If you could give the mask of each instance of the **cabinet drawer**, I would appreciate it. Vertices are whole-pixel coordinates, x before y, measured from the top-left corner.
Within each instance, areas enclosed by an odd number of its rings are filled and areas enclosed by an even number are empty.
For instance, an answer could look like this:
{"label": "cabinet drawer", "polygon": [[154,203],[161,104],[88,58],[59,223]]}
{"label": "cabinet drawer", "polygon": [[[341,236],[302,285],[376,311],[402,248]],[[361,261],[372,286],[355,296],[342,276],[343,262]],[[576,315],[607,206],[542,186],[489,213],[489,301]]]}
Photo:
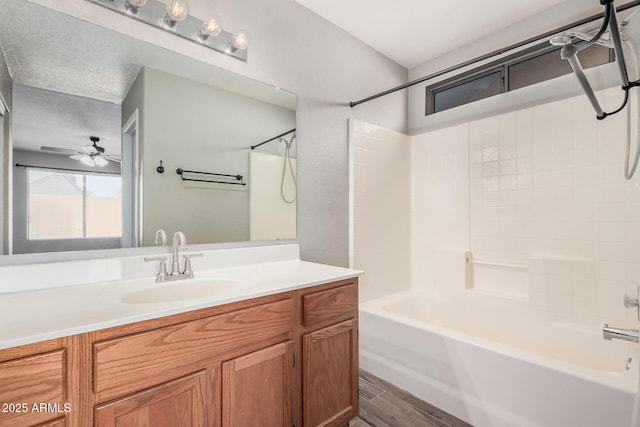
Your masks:
{"label": "cabinet drawer", "polygon": [[[0,426],[30,425],[60,417],[57,413],[32,411],[32,405],[49,404],[56,408],[64,408],[66,383],[65,370],[65,349],[26,357],[0,363],[0,403],[4,405],[14,405],[0,408]],[[15,405],[26,405],[26,407],[19,407]]]}
{"label": "cabinet drawer", "polygon": [[227,359],[238,356],[238,352],[249,351],[263,347],[276,340],[282,341],[290,338],[292,333],[292,299],[288,299],[219,315],[161,328],[125,337],[94,343],[94,391],[99,392],[116,388],[121,391],[141,389],[191,372],[209,361]]}
{"label": "cabinet drawer", "polygon": [[309,294],[303,296],[303,325],[307,326],[324,321],[343,317],[351,315],[357,311],[358,303],[358,292],[356,283]]}

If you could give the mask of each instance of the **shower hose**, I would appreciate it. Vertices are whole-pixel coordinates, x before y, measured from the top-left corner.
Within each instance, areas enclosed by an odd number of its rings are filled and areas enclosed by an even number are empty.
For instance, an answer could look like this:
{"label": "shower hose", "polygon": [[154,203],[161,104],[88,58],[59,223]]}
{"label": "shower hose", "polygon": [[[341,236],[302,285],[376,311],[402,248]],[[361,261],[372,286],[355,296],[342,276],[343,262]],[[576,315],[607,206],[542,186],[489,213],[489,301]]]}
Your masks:
{"label": "shower hose", "polygon": [[[290,151],[294,140],[296,139],[295,132],[291,137],[289,141],[284,140],[285,146],[285,150],[283,166],[281,181],[281,186],[280,190],[282,199],[287,203],[291,204],[295,202],[297,198],[297,184],[295,174],[291,160],[291,155]],[[291,178],[294,186],[294,195],[292,199],[288,199],[285,195],[284,190],[285,174],[286,176],[287,167],[288,165],[291,174]]]}
{"label": "shower hose", "polygon": [[[625,179],[629,180],[635,175],[640,158],[640,95],[636,89],[636,112],[637,116],[636,125],[637,126],[636,133],[637,134],[636,140],[635,157],[632,165],[630,165],[631,135],[631,104],[630,102],[627,108],[627,117],[626,140],[625,162],[624,167],[624,173]],[[633,55],[635,64],[638,64],[638,60],[635,48],[629,41],[625,41],[631,48],[632,55]]]}

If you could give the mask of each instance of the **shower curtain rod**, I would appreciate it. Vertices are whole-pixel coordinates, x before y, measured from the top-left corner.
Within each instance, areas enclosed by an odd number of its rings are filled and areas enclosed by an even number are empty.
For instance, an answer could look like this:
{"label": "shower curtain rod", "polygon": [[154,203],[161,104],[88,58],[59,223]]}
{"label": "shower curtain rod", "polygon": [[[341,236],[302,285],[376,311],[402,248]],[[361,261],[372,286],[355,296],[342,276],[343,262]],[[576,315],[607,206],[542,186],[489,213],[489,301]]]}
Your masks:
{"label": "shower curtain rod", "polygon": [[[436,72],[390,89],[359,100],[349,102],[349,106],[352,108],[362,104],[421,83],[443,75],[508,52],[515,49],[522,47],[534,42],[539,41],[557,34],[594,21],[604,17],[604,12],[603,12],[574,22],[546,32],[542,34],[488,53]],[[640,5],[640,0],[635,0],[615,8],[619,12],[621,12]]]}
{"label": "shower curtain rod", "polygon": [[29,165],[17,163],[15,165],[16,167],[33,168],[53,170],[67,171],[72,172],[80,172],[90,174],[100,174],[109,175],[120,176],[121,174],[113,172],[97,171],[92,171],[80,169],[65,168],[45,166],[35,165]]}
{"label": "shower curtain rod", "polygon": [[258,147],[272,141],[291,133],[296,131],[296,128],[293,128],[293,129],[278,135],[274,137],[260,143],[256,145],[250,147],[251,149],[252,150],[253,150]]}

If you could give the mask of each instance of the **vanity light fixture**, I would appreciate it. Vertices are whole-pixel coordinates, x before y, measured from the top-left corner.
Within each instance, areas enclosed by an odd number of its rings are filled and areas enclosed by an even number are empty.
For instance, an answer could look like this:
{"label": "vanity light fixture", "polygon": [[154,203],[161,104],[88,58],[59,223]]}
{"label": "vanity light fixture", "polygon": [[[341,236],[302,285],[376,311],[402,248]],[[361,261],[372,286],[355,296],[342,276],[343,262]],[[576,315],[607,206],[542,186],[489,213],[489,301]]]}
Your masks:
{"label": "vanity light fixture", "polygon": [[222,20],[218,15],[212,15],[203,21],[189,15],[189,0],[169,0],[165,3],[158,0],[86,0],[162,30],[170,32],[183,38],[246,62],[248,47],[250,40],[249,33],[243,30],[234,34],[224,30]]}
{"label": "vanity light fixture", "polygon": [[202,27],[199,31],[197,35],[200,41],[204,41],[208,40],[212,36],[218,36],[222,30],[223,24],[221,19],[218,15],[214,15],[203,21]]}
{"label": "vanity light fixture", "polygon": [[182,21],[187,17],[190,8],[189,4],[187,0],[170,0],[167,4],[166,10],[167,11],[163,19],[163,23],[167,28],[172,29],[176,26],[177,22]]}
{"label": "vanity light fixture", "polygon": [[247,30],[241,30],[235,34],[234,34],[228,47],[231,53],[233,53],[239,50],[246,50],[250,42],[250,36]]}
{"label": "vanity light fixture", "polygon": [[139,13],[140,8],[146,4],[148,0],[125,0],[125,5],[124,3],[125,10],[131,14],[135,15]]}

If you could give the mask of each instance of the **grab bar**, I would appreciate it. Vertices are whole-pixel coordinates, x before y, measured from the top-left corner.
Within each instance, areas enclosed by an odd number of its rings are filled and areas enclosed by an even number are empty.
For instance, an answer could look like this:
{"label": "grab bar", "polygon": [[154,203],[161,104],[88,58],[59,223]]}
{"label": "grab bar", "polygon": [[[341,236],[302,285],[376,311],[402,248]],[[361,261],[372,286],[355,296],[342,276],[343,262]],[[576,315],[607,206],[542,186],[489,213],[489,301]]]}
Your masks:
{"label": "grab bar", "polygon": [[526,264],[514,263],[504,262],[490,261],[486,260],[474,259],[468,256],[466,259],[466,263],[472,264],[492,266],[511,268],[522,269],[528,269],[530,265]]}

